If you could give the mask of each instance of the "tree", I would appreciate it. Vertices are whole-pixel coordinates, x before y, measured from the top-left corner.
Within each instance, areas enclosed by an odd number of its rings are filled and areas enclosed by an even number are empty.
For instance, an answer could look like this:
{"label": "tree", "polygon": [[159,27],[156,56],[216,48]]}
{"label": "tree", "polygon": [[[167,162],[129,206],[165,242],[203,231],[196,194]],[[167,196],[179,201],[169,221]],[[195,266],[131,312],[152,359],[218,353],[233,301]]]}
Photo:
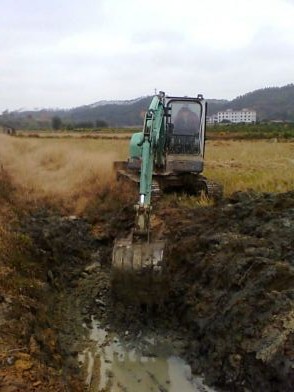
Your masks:
{"label": "tree", "polygon": [[61,128],[62,124],[62,120],[59,118],[61,117],[55,116],[52,119],[52,128],[55,130],[59,130]]}
{"label": "tree", "polygon": [[108,128],[108,123],[106,121],[102,120],[96,120],[96,127],[99,128]]}

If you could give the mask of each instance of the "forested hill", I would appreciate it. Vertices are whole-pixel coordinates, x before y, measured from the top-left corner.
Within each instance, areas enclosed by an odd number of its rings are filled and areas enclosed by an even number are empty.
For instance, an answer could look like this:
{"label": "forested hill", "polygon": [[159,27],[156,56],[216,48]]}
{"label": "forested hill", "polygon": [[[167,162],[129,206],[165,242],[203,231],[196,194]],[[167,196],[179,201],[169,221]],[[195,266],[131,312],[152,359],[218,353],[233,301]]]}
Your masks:
{"label": "forested hill", "polygon": [[294,121],[294,84],[290,84],[282,87],[271,87],[260,89],[254,91],[238,97],[230,101],[226,101],[208,100],[208,104],[209,114],[213,114],[220,110],[232,109],[237,110],[245,108],[256,110],[258,119],[259,121],[267,120],[271,120]]}
{"label": "forested hill", "polygon": [[[151,96],[126,101],[102,101],[92,104],[66,110],[48,110],[46,109],[30,111],[16,111],[12,112],[4,111],[0,117],[0,125],[2,124],[24,129],[38,129],[51,127],[52,117],[59,117],[64,126],[77,126],[80,124],[87,124],[96,127],[99,122],[114,127],[142,126],[144,114],[148,107],[151,100]],[[294,121],[294,84],[290,84],[282,87],[273,87],[256,90],[236,98],[231,101],[223,100],[210,99],[206,97],[208,101],[208,115],[213,114],[220,110],[249,108],[257,111],[258,120],[271,120]]]}
{"label": "forested hill", "polygon": [[145,97],[127,101],[97,103],[72,109],[67,111],[61,111],[55,114],[59,115],[64,121],[76,123],[89,121],[94,123],[98,119],[104,121],[108,124],[115,127],[128,126],[134,126],[142,124],[146,110],[150,104],[151,97]]}
{"label": "forested hill", "polygon": [[261,89],[250,92],[242,96],[236,98],[229,103],[229,107],[233,109],[251,108],[257,111],[258,117],[261,120],[265,119],[270,120],[281,120],[294,121],[294,84],[290,84],[282,87],[274,87]]}

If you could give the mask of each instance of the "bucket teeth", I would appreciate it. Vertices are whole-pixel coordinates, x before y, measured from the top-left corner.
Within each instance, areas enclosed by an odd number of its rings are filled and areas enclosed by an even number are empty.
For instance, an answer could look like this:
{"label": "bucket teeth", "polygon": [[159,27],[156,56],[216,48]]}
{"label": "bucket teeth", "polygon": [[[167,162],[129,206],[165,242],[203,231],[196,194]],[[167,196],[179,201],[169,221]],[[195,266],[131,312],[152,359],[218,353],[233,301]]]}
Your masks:
{"label": "bucket teeth", "polygon": [[149,269],[154,269],[159,271],[163,264],[163,258],[165,243],[164,241],[156,241],[148,243],[134,243],[128,239],[123,239],[121,240],[117,240],[114,245],[113,254],[112,267],[124,270],[135,270],[137,271]]}

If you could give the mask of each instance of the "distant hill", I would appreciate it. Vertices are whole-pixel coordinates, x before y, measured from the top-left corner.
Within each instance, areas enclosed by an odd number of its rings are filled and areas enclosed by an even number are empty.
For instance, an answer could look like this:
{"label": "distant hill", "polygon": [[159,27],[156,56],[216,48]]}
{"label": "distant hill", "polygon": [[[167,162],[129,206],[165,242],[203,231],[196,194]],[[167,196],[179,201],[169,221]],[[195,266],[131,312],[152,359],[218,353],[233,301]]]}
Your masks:
{"label": "distant hill", "polygon": [[126,126],[134,126],[142,124],[145,112],[149,105],[151,97],[144,97],[126,101],[103,101],[99,103],[84,106],[68,110],[57,112],[56,114],[60,116],[63,120],[76,123],[77,122],[90,121],[94,122],[98,119],[106,122],[111,126],[117,127]]}
{"label": "distant hill", "polygon": [[208,107],[208,115],[212,115],[212,114],[216,113],[221,110],[224,110],[229,107],[229,102],[231,102],[227,100],[207,99]]}
{"label": "distant hill", "polygon": [[[81,123],[89,123],[94,125],[100,121],[105,122],[112,127],[118,127],[141,126],[143,122],[144,114],[150,103],[151,97],[147,96],[125,101],[99,101],[95,103],[66,110],[58,109],[50,110],[46,109],[30,111],[23,111],[3,112],[0,118],[0,123],[19,128],[36,129],[50,127],[52,118],[58,116],[64,124],[74,125]],[[271,120],[294,121],[294,84],[290,84],[282,87],[270,87],[257,90],[238,97],[230,101],[224,100],[208,99],[208,115],[213,114],[220,110],[249,108],[257,111],[258,120]]]}
{"label": "distant hill", "polygon": [[254,91],[238,97],[230,101],[220,101],[208,100],[209,114],[213,114],[220,110],[232,109],[237,110],[245,108],[256,110],[259,121],[279,120],[284,121],[294,121],[294,84],[290,84],[282,87],[271,87],[260,89]]}
{"label": "distant hill", "polygon": [[256,90],[236,98],[230,102],[230,108],[234,109],[251,108],[256,110],[259,120],[273,120],[294,121],[294,84],[290,84],[282,87],[272,87]]}

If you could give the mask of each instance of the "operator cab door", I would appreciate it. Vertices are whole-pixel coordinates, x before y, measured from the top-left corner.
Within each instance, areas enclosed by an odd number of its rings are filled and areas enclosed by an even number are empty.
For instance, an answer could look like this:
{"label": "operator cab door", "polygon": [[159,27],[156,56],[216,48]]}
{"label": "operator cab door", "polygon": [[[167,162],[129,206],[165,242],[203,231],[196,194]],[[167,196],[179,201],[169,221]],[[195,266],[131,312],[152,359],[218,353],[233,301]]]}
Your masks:
{"label": "operator cab door", "polygon": [[167,119],[167,154],[185,154],[202,155],[203,153],[204,130],[205,124],[205,102],[198,99],[189,98],[183,99],[171,98],[166,105],[168,114]]}

